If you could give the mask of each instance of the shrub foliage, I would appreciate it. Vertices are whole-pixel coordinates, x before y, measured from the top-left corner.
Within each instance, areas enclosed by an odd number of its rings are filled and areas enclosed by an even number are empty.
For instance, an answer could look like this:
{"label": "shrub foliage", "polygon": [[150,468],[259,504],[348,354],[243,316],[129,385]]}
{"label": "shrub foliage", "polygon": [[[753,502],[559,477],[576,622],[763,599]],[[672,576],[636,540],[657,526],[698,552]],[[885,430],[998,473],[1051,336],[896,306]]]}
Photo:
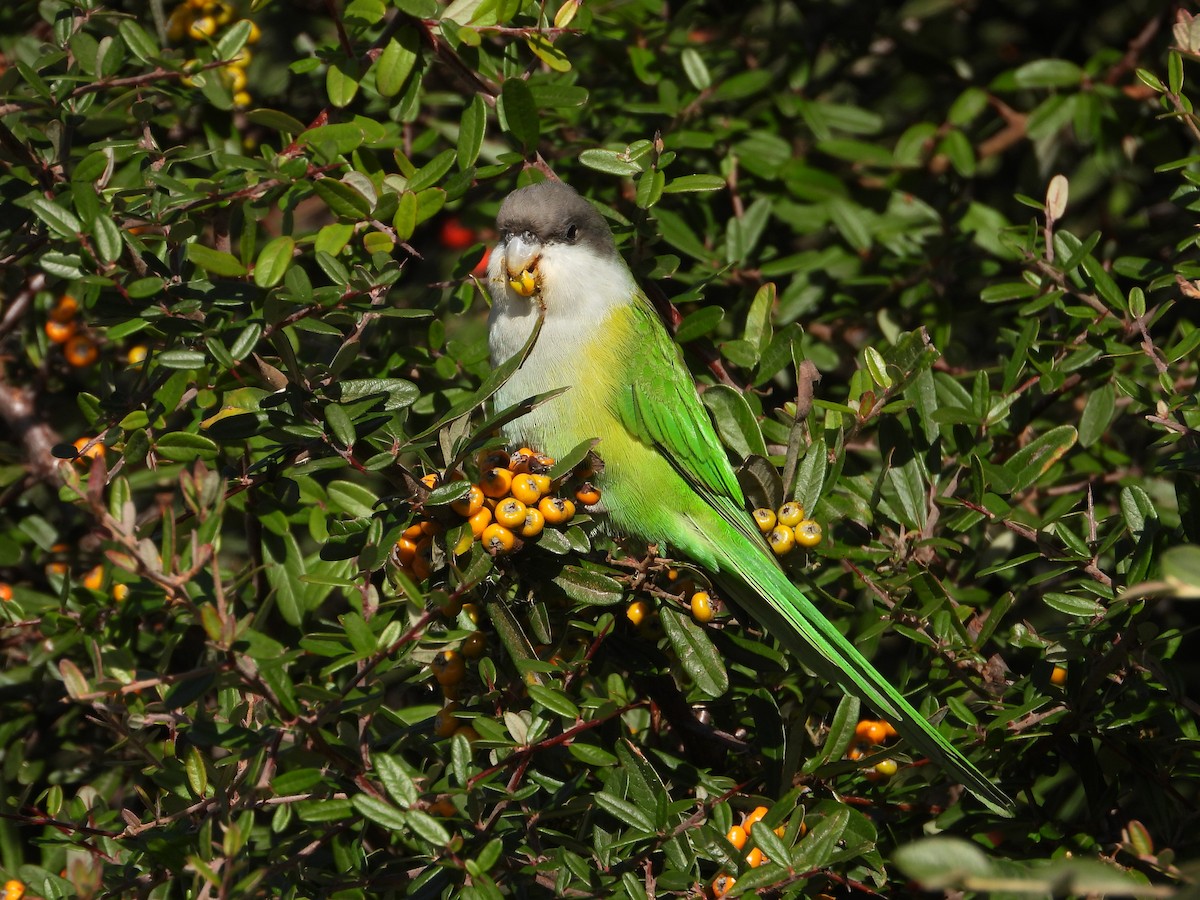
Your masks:
{"label": "shrub foliage", "polygon": [[[36,897],[690,896],[698,892],[895,896],[917,883],[936,890],[1168,894],[1193,882],[1200,766],[1191,603],[1200,596],[1197,197],[1200,127],[1185,83],[1200,58],[1200,23],[1150,2],[865,3],[350,0],[271,2],[40,0],[0,11],[0,597],[0,871]],[[715,617],[690,612],[706,575],[656,549],[611,539],[582,511],[505,553],[480,541],[455,507],[490,470],[498,424],[518,413],[487,402],[507,372],[488,363],[481,261],[504,193],[552,172],[597,201],[683,348],[720,434],[758,506],[798,500],[825,536],[784,563],[817,603],[1017,803],[1011,819],[996,817],[899,744],[861,744],[869,711],[813,678],[714,594]],[[542,467],[568,498],[587,449]],[[767,815],[739,848],[734,826],[758,805]]]}

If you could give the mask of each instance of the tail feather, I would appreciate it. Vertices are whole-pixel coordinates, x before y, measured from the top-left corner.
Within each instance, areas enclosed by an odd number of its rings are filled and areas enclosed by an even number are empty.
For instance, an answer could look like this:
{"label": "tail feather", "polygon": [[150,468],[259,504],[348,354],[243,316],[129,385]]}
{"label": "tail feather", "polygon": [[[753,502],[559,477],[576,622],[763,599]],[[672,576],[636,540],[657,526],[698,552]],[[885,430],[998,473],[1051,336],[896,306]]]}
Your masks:
{"label": "tail feather", "polygon": [[729,526],[721,548],[715,550],[723,575],[720,582],[748,614],[776,636],[786,648],[817,673],[855,695],[893,723],[900,735],[919,751],[940,764],[992,810],[1004,816],[1011,815],[1012,800],[1000,790],[911,705],[831,623],[768,556]]}

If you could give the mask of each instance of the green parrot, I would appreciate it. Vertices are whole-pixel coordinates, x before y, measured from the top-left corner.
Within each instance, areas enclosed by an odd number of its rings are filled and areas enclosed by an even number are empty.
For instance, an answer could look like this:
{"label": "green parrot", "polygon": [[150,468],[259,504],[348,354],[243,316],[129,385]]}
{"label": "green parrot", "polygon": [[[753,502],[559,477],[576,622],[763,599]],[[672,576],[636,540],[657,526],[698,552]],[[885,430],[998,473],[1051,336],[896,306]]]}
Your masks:
{"label": "green parrot", "polygon": [[889,720],[911,745],[940,764],[991,809],[1006,815],[1013,802],[996,787],[905,699],[821,613],[785,575],[748,512],[743,493],[676,344],[618,252],[611,231],[600,213],[571,187],[549,179],[515,190],[503,202],[496,221],[500,235],[489,261],[489,346],[492,363],[498,366],[524,349],[540,319],[541,328],[525,360],[494,396],[498,410],[559,387],[567,389],[505,426],[506,439],[560,457],[586,440],[599,438],[595,450],[602,463],[593,479],[602,496],[596,508],[612,531],[676,549],[711,573],[721,589],[814,672],[857,697]]}

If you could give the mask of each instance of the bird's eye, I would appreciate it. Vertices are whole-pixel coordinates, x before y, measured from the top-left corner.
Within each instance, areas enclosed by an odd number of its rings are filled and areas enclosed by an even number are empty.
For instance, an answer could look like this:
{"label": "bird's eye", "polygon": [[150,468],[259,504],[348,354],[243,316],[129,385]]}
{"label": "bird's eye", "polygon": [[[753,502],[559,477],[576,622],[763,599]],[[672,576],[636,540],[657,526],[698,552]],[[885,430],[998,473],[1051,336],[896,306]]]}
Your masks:
{"label": "bird's eye", "polygon": [[578,236],[578,225],[572,224],[568,226],[566,233],[566,239],[570,242],[574,243]]}

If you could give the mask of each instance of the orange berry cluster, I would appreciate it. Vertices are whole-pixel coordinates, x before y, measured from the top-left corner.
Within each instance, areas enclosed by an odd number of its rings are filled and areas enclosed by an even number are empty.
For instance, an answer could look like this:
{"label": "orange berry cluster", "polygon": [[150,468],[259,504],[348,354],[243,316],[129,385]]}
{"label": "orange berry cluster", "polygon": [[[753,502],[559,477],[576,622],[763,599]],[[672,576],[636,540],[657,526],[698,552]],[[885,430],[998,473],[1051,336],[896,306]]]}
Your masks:
{"label": "orange berry cluster", "polygon": [[[187,39],[197,42],[215,41],[221,29],[235,22],[235,12],[233,6],[223,0],[187,0],[172,11],[167,26],[168,39],[177,43]],[[248,80],[246,71],[251,59],[250,49],[244,48],[230,64],[219,69],[219,77],[226,83],[233,95],[235,107],[247,108],[253,100],[247,89]],[[261,31],[252,20],[248,20],[250,28],[247,44],[255,44],[261,37]]]}
{"label": "orange berry cluster", "polygon": [[2,900],[21,900],[25,893],[25,887],[24,883],[16,879],[11,879],[6,881],[3,887],[3,891]]}
{"label": "orange berry cluster", "polygon": [[[740,824],[731,826],[726,835],[726,839],[740,852],[753,837],[753,827],[769,813],[766,806],[758,806],[751,812],[746,814]],[[718,874],[709,887],[711,895],[717,898],[725,897],[735,887],[736,879],[731,875],[723,872]],[[758,847],[753,847],[745,857],[747,864],[753,869],[769,861]],[[774,829],[774,833],[782,839],[787,831],[786,825],[781,825]],[[808,830],[802,822],[799,833],[802,835]]]}
{"label": "orange berry cluster", "polygon": [[[882,746],[899,735],[891,724],[885,721],[864,719],[858,722],[855,731],[855,739],[847,753],[847,759],[858,760],[869,753],[872,746]],[[882,759],[867,774],[868,779],[891,778],[898,770],[898,765],[893,759]]]}
{"label": "orange berry cluster", "polygon": [[789,501],[775,510],[768,508],[758,508],[752,511],[752,516],[756,525],[765,536],[768,544],[777,556],[784,556],[793,550],[797,545],[807,548],[813,547],[820,543],[822,536],[821,526],[814,520],[806,517],[804,507],[793,501]]}
{"label": "orange berry cluster", "polygon": [[[521,448],[514,455],[501,451],[488,451],[479,458],[480,480],[470,485],[467,495],[451,504],[452,511],[470,526],[451,549],[455,557],[466,553],[478,539],[492,556],[508,554],[520,548],[524,541],[537,538],[546,526],[565,527],[576,515],[577,503],[587,506],[600,502],[600,492],[589,482],[580,483],[573,491],[574,500],[560,492],[566,479],[552,481],[548,473],[556,460],[527,448]],[[422,518],[404,531],[397,546],[397,558],[403,571],[420,581],[431,573],[432,539],[445,530],[446,522],[437,518]],[[444,479],[431,472],[421,479],[431,490]]]}
{"label": "orange berry cluster", "polygon": [[62,347],[64,357],[71,366],[78,368],[84,368],[91,365],[97,360],[99,353],[96,342],[85,332],[81,331],[78,319],[80,308],[78,301],[70,295],[62,295],[48,313],[48,317],[44,327],[47,338],[52,342]]}

